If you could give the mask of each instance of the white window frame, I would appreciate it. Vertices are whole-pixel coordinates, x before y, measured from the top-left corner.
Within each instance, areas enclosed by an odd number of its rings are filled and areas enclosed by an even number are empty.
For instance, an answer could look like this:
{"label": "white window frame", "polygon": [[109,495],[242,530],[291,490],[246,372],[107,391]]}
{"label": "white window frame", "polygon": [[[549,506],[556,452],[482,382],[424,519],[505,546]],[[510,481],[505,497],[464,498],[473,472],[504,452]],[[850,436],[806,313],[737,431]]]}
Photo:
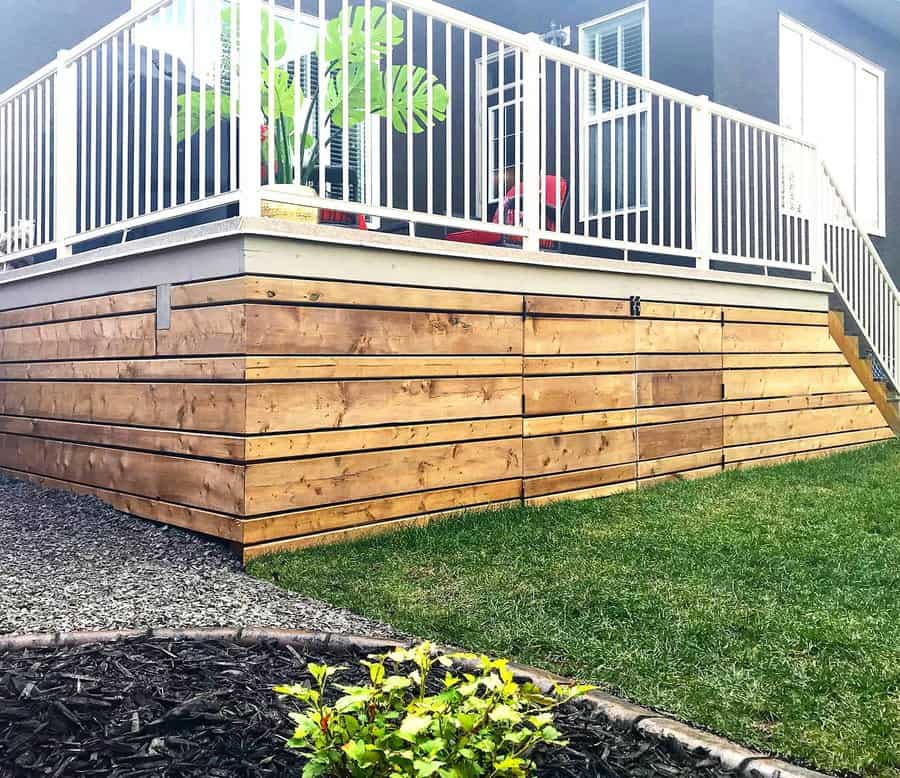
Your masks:
{"label": "white window frame", "polygon": [[[878,147],[877,191],[878,215],[877,223],[871,224],[867,216],[863,220],[864,225],[871,235],[886,237],[886,177],[887,173],[886,154],[885,69],[857,53],[783,13],[779,17],[779,121],[784,125],[789,112],[784,79],[780,69],[783,61],[784,31],[788,31],[801,37],[801,68],[805,68],[809,44],[814,43],[852,64],[854,69],[854,136],[853,151],[855,194],[857,197],[861,187],[860,170],[857,157],[859,124],[857,99],[861,73],[866,73],[875,77],[878,83],[877,91],[878,99],[877,113]],[[808,110],[805,83],[805,74],[801,72],[801,103],[799,113],[801,120],[800,131],[806,133],[805,118]]]}
{"label": "white window frame", "polygon": [[[522,128],[524,117],[524,63],[520,62],[517,81],[514,71],[510,80],[504,82],[504,93],[513,92],[511,97],[507,94],[501,95],[499,85],[489,87],[485,95],[483,80],[483,56],[475,59],[475,89],[477,110],[475,115],[476,147],[476,161],[475,212],[481,216],[482,205],[485,201],[484,186],[495,161],[499,169],[499,160],[493,160],[493,147],[496,139],[493,134],[494,125],[490,118],[499,113],[500,107],[516,106],[517,121],[520,147],[523,145]],[[498,187],[497,193],[488,190],[486,201],[489,211],[492,206],[500,207],[507,193]],[[487,54],[487,69],[499,62],[499,51]],[[524,160],[524,148],[521,148],[518,162],[520,170],[518,174],[519,181],[523,181],[522,168]],[[504,51],[505,59],[520,56],[519,49],[510,48]],[[517,161],[513,158],[504,160],[507,168],[514,167]],[[485,101],[488,105],[487,116],[483,115],[482,107]],[[521,199],[519,205],[520,210],[525,209]],[[509,128],[504,126],[504,130],[507,135]]]}
{"label": "white window frame", "polygon": [[[598,143],[602,143],[602,129],[604,124],[612,123],[611,132],[618,132],[619,120],[626,126],[630,116],[635,116],[635,121],[640,129],[642,115],[646,116],[644,128],[645,137],[641,145],[643,154],[649,155],[650,111],[649,94],[637,91],[635,104],[617,108],[614,102],[609,111],[604,111],[599,103],[593,114],[588,110],[588,80],[583,78],[579,114],[580,137],[581,149],[588,149],[591,128],[597,125]],[[602,200],[602,186],[596,212],[590,209],[590,190],[596,188],[589,179],[586,159],[583,155],[579,178],[581,182],[580,217],[583,221],[634,213],[639,214],[649,209],[649,193],[645,188],[648,158],[643,160],[638,171],[638,184],[640,191],[633,206],[623,200],[623,207],[618,207],[618,202],[610,202],[610,208],[605,210]],[[577,30],[578,50],[581,55],[593,58],[585,51],[587,34],[592,28],[608,25],[640,11],[642,15],[642,76],[649,79],[651,75],[650,42],[650,0],[641,1],[578,25]],[[624,197],[624,192],[617,192]],[[619,145],[617,152],[622,151]]]}

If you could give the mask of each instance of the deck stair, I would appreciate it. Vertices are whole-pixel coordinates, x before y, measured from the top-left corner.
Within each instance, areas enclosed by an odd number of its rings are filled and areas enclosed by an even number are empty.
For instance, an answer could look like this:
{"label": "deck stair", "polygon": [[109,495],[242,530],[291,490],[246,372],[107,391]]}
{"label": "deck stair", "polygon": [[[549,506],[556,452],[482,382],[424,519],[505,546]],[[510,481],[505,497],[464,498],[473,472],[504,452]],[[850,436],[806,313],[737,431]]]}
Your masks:
{"label": "deck stair", "polygon": [[887,377],[876,377],[883,374],[871,353],[860,349],[860,336],[852,334],[843,311],[832,309],[829,313],[829,327],[832,337],[838,345],[854,372],[881,412],[895,434],[900,434],[900,396]]}

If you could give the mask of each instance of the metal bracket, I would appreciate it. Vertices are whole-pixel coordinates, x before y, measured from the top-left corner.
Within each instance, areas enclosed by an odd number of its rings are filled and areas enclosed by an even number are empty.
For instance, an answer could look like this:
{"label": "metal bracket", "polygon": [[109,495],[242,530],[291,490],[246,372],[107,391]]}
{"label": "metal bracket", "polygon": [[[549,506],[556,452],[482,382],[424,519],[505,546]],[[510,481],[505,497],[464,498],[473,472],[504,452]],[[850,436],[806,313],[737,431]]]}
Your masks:
{"label": "metal bracket", "polygon": [[633,317],[641,317],[641,298],[638,296],[632,296],[629,301],[630,303],[630,315]]}
{"label": "metal bracket", "polygon": [[156,287],[156,330],[166,330],[170,329],[171,323],[171,284],[162,284]]}

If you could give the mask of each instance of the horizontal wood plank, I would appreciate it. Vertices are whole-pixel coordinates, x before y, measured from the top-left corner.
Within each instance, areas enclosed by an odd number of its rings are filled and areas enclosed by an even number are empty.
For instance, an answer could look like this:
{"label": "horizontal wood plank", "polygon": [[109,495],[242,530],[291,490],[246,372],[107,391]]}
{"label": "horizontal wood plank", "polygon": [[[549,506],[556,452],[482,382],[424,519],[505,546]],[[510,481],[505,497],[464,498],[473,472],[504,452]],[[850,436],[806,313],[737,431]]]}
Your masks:
{"label": "horizontal wood plank", "polygon": [[635,357],[631,355],[606,355],[594,356],[574,357],[570,356],[548,357],[525,357],[524,362],[524,374],[530,376],[632,372],[635,368]]}
{"label": "horizontal wood plank", "polygon": [[635,369],[640,372],[661,372],[707,370],[720,370],[723,366],[723,357],[721,353],[712,354],[640,354],[635,356]]}
{"label": "horizontal wood plank", "polygon": [[[280,540],[256,545],[244,546],[242,550],[242,557],[245,564],[251,560],[262,555],[307,549],[327,545],[352,541],[406,529],[425,527],[435,522],[459,517],[465,509],[455,508],[450,510],[345,528],[337,530],[313,534],[291,539]],[[514,500],[477,506],[481,511],[494,511],[518,505],[518,501]]]}
{"label": "horizontal wood plank", "polygon": [[599,317],[630,317],[630,302],[627,300],[569,297],[526,295],[524,299],[526,316],[576,316]]}
{"label": "horizontal wood plank", "polygon": [[103,424],[0,416],[0,432],[42,438],[121,448],[126,448],[185,456],[193,456],[239,462],[245,459],[246,442],[243,437],[233,436],[177,432],[168,430],[118,426]]}
{"label": "horizontal wood plank", "polygon": [[721,371],[644,373],[636,375],[636,387],[637,405],[643,407],[693,403],[714,402],[722,399],[722,384],[723,376]]}
{"label": "horizontal wood plank", "polygon": [[174,358],[119,360],[6,363],[0,363],[0,379],[43,381],[51,380],[110,381],[152,381],[156,380],[189,381],[243,381],[246,374],[243,357],[223,357],[219,358]]}
{"label": "horizontal wood plank", "polygon": [[879,428],[798,438],[774,442],[730,447],[725,449],[725,462],[737,462],[752,459],[757,459],[803,451],[817,450],[846,445],[891,439],[894,435],[887,426]]}
{"label": "horizontal wood plank", "polygon": [[524,493],[526,498],[535,497],[550,494],[575,491],[634,480],[636,476],[636,467],[634,463],[628,463],[613,466],[533,478],[525,479],[524,484]]}
{"label": "horizontal wood plank", "polygon": [[292,462],[255,463],[248,466],[246,472],[246,503],[248,515],[281,512],[297,508],[321,506],[377,497],[502,480],[519,476],[521,472],[521,438],[515,438],[322,457]]}
{"label": "horizontal wood plank", "polygon": [[732,446],[849,431],[886,427],[884,419],[874,404],[854,406],[844,406],[833,408],[818,408],[766,414],[731,416],[725,418],[725,446]]}
{"label": "horizontal wood plank", "polygon": [[172,289],[172,306],[184,307],[241,302],[263,302],[308,305],[408,309],[432,311],[460,311],[521,314],[523,309],[523,296],[511,294],[475,292],[348,282],[276,277],[245,276],[236,278],[208,281],[177,286]]}
{"label": "horizontal wood plank", "polygon": [[243,507],[243,466],[141,452],[121,450],[0,433],[0,467],[10,468],[95,487],[107,488],[113,483],[119,491],[143,497],[239,516]]}
{"label": "horizontal wood plank", "polygon": [[702,305],[641,300],[641,318],[656,318],[686,321],[694,320],[720,322],[722,317],[722,306]]}
{"label": "horizontal wood plank", "polygon": [[370,354],[401,355],[495,355],[522,354],[522,318],[517,316],[462,313],[437,313],[413,311],[327,308],[301,308],[290,306],[247,305],[247,353],[254,355],[279,354],[355,355]]}
{"label": "horizontal wood plank", "polygon": [[111,490],[8,468],[0,468],[0,471],[13,477],[31,481],[49,489],[55,489],[94,496],[121,512],[234,542],[242,542],[243,534],[240,521],[232,516],[123,493]]}
{"label": "horizontal wood plank", "polygon": [[314,508],[255,519],[247,519],[242,522],[243,539],[246,544],[259,543],[299,535],[311,534],[381,522],[403,517],[414,516],[450,510],[462,510],[470,507],[518,499],[522,485],[517,478],[503,481],[367,500],[323,508]]}
{"label": "horizontal wood plank", "polygon": [[466,376],[487,376],[522,375],[522,356],[466,356],[462,357],[421,355],[417,356],[354,356],[264,357],[246,357],[246,376],[249,381],[316,380],[336,379],[415,378]]}
{"label": "horizontal wood plank", "polygon": [[31,362],[50,360],[138,357],[155,355],[155,315],[151,314],[130,315],[3,329],[0,339],[0,362]]}
{"label": "horizontal wood plank", "polygon": [[156,306],[156,292],[152,289],[147,290],[107,295],[15,309],[0,312],[0,328],[6,328],[90,318],[113,316],[132,313],[155,312]]}
{"label": "horizontal wood plank", "polygon": [[669,321],[662,319],[641,319],[636,320],[635,339],[635,351],[644,354],[678,353],[691,354],[716,354],[722,352],[722,325],[718,322]]}
{"label": "horizontal wood plank", "polygon": [[723,419],[715,418],[644,427],[638,429],[638,444],[639,460],[644,461],[721,448],[723,444]]}
{"label": "horizontal wood plank", "polygon": [[577,414],[567,414],[552,416],[524,418],[524,436],[531,437],[557,435],[594,430],[601,430],[614,428],[634,426],[636,417],[633,408],[627,410],[596,412]]}
{"label": "horizontal wood plank", "polygon": [[630,354],[634,353],[635,319],[555,318],[530,318],[525,320],[525,354],[532,356]]}
{"label": "horizontal wood plank", "polygon": [[247,387],[237,384],[163,383],[88,382],[0,382],[0,414],[15,416],[189,430],[203,432],[244,433]]}
{"label": "horizontal wood plank", "polygon": [[721,448],[662,458],[641,461],[638,466],[638,478],[643,479],[648,479],[664,475],[706,468],[714,466],[721,466],[723,459]]}
{"label": "horizontal wood plank", "polygon": [[825,367],[842,367],[848,364],[843,354],[839,351],[827,353],[806,353],[800,354],[788,353],[784,354],[774,353],[723,354],[723,368],[728,369],[761,368],[774,368],[783,367],[788,368]]}
{"label": "horizontal wood plank", "polygon": [[828,311],[808,311],[754,308],[724,307],[723,312],[723,318],[725,322],[736,322],[805,325],[820,326],[827,326],[828,320]]}
{"label": "horizontal wood plank", "polygon": [[519,416],[521,412],[521,379],[514,377],[495,378],[461,378],[249,384],[246,388],[247,430],[252,433],[286,432],[374,425],[507,416]]}
{"label": "horizontal wood plank", "polygon": [[521,436],[522,432],[522,418],[518,416],[512,418],[488,419],[428,424],[400,425],[296,434],[268,435],[246,438],[246,456],[248,461],[311,456],[335,453],[397,448],[444,443]]}
{"label": "horizontal wood plank", "polygon": [[722,350],[727,353],[749,353],[756,354],[768,352],[781,353],[789,352],[804,353],[831,353],[840,351],[830,335],[828,326],[819,326],[768,324],[725,323],[723,330]]}
{"label": "horizontal wood plank", "polygon": [[528,438],[524,439],[524,473],[525,477],[560,473],[634,462],[636,458],[635,429],[626,428],[546,437]]}
{"label": "horizontal wood plank", "polygon": [[862,390],[863,386],[849,366],[839,367],[758,369],[754,370],[726,370],[723,379],[726,399],[743,399],[853,392]]}
{"label": "horizontal wood plank", "polygon": [[561,377],[526,378],[524,382],[524,408],[526,416],[532,416],[630,408],[635,404],[635,385],[633,373],[620,374],[576,375]]}
{"label": "horizontal wood plank", "polygon": [[525,500],[525,505],[535,507],[563,501],[580,501],[592,499],[599,499],[617,494],[635,491],[636,485],[634,481],[629,481],[616,484],[596,487],[568,492],[529,498]]}
{"label": "horizontal wood plank", "polygon": [[662,485],[666,483],[696,480],[715,476],[723,472],[725,468],[720,464],[694,470],[688,470],[656,476],[644,479],[638,481],[638,488],[649,488]]}

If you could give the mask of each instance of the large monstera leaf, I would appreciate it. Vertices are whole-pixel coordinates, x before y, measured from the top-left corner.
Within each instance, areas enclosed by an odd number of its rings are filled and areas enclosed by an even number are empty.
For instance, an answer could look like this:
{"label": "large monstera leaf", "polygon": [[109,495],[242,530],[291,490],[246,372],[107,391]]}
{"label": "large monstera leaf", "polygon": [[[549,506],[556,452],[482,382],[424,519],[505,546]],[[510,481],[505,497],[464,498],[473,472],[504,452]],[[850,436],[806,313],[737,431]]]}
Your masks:
{"label": "large monstera leaf", "polygon": [[326,104],[327,112],[333,125],[341,129],[344,124],[344,105],[346,93],[348,127],[353,127],[364,121],[369,113],[381,115],[385,102],[383,75],[379,67],[373,63],[369,70],[368,100],[367,95],[364,64],[350,64],[346,71],[347,76],[346,91],[344,81],[344,69],[333,70],[328,79],[326,95]]}
{"label": "large monstera leaf", "polygon": [[[434,123],[445,121],[449,97],[446,89],[433,74],[418,66],[411,68],[405,65],[397,65],[392,67],[392,72],[383,74],[385,79],[392,78],[392,106],[385,105],[379,110],[373,112],[390,120],[394,128],[399,132],[421,133]],[[431,111],[429,114],[429,87],[431,92]]]}
{"label": "large monstera leaf", "polygon": [[[384,8],[372,7],[369,11],[369,28],[370,60],[378,63],[387,50],[401,44],[404,38],[404,22],[392,14],[389,20]],[[347,43],[346,61],[351,64],[363,65],[366,57],[366,9],[362,7],[354,7],[350,13],[349,30],[346,35]],[[325,59],[339,67],[343,66],[344,56],[343,34],[346,26],[344,12],[342,11],[327,23],[325,41]]]}

